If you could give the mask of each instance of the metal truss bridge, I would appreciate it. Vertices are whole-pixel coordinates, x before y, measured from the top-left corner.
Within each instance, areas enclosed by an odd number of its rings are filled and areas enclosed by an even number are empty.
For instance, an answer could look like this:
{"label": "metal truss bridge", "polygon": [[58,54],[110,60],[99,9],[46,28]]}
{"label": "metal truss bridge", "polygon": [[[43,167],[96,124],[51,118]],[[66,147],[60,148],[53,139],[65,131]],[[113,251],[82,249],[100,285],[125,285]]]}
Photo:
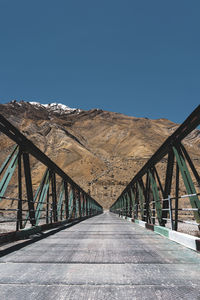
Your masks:
{"label": "metal truss bridge", "polygon": [[[11,141],[10,152],[5,158],[5,151],[1,152],[0,182],[0,299],[130,299],[200,299],[200,236],[199,232],[200,220],[200,175],[200,160],[193,154],[189,154],[191,136],[197,140],[196,149],[200,149],[200,134],[197,129],[200,123],[200,106],[198,106],[176,131],[170,136],[135,176],[112,205],[109,211],[104,211],[101,205],[87,193],[4,117],[0,114],[0,134]],[[38,185],[32,182],[32,176],[36,162],[40,164],[44,173]]]}

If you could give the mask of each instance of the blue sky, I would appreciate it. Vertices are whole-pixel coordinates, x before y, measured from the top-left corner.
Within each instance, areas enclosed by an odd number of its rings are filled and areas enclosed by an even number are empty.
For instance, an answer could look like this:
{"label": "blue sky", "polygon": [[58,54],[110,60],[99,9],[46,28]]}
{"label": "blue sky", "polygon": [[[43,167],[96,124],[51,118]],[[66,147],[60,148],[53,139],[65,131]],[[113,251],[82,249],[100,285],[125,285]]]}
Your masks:
{"label": "blue sky", "polygon": [[13,100],[38,101],[42,103],[60,102],[69,106],[85,109],[97,108],[119,112],[137,117],[160,118],[167,118],[180,124],[187,116],[200,102],[200,0],[194,0],[119,0],[53,0],[0,0],[0,104]]}

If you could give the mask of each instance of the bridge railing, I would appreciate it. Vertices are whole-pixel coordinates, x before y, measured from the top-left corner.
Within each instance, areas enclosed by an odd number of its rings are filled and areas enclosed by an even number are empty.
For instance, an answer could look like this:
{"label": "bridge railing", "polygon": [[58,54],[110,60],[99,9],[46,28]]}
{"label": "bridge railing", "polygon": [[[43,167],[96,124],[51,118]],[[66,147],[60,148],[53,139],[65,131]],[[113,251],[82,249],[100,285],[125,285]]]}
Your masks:
{"label": "bridge railing", "polygon": [[[64,221],[67,222],[93,216],[102,212],[102,206],[96,201],[77,184],[47,156],[29,140],[15,127],[0,114],[0,124],[1,142],[6,142],[0,157],[5,159],[0,167],[0,232],[17,231],[26,228],[41,226],[47,228],[54,224],[59,224]],[[5,158],[5,155],[8,149],[12,149],[11,153]],[[37,171],[38,177],[34,176],[34,183],[32,174]],[[42,175],[40,175],[38,169],[40,169]]]}
{"label": "bridge railing", "polygon": [[[110,211],[121,215],[144,221],[150,224],[154,224],[171,227],[174,231],[180,227],[180,231],[190,232],[190,225],[196,226],[192,231],[199,230],[200,216],[200,175],[199,177],[200,164],[199,157],[195,157],[194,151],[192,152],[193,160],[188,152],[191,141],[191,132],[196,140],[196,151],[199,151],[200,141],[200,133],[197,129],[193,134],[192,132],[200,123],[200,106],[198,106],[191,114],[167,140],[162,145],[134,177],[111,207]],[[184,223],[188,225],[187,228],[183,226]]]}

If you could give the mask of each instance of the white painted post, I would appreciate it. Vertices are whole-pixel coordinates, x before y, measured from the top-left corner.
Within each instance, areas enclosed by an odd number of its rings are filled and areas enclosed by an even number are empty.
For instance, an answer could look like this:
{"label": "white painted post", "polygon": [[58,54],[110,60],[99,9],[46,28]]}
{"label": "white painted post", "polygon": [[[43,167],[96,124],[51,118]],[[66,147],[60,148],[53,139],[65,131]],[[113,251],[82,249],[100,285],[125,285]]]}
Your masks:
{"label": "white painted post", "polygon": [[171,198],[169,194],[168,197],[169,209],[169,213],[171,225],[171,230],[173,230],[174,229],[173,222],[172,205],[171,200]]}

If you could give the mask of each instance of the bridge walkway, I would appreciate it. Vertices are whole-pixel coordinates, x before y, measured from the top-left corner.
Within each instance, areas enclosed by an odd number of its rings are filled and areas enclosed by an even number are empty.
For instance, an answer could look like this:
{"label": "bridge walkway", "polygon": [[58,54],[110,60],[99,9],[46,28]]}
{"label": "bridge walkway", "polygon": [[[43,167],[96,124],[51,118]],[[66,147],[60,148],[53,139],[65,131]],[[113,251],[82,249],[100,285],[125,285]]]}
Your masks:
{"label": "bridge walkway", "polygon": [[137,225],[126,221],[111,213],[106,212],[100,215],[84,221],[69,228],[65,229],[0,258],[0,300],[6,299],[71,299],[159,299],[200,299],[200,255],[197,253]]}

